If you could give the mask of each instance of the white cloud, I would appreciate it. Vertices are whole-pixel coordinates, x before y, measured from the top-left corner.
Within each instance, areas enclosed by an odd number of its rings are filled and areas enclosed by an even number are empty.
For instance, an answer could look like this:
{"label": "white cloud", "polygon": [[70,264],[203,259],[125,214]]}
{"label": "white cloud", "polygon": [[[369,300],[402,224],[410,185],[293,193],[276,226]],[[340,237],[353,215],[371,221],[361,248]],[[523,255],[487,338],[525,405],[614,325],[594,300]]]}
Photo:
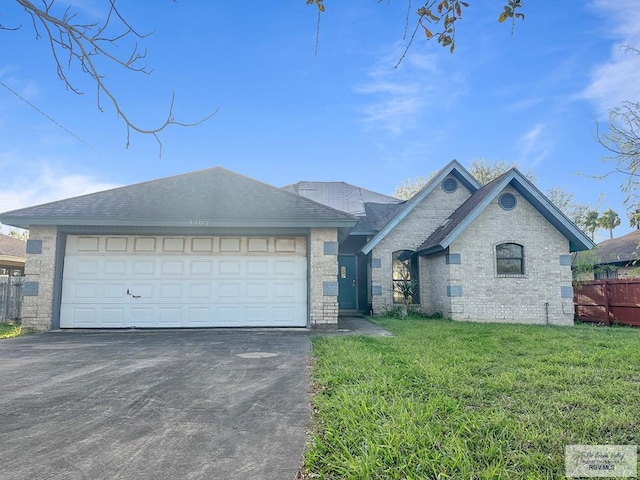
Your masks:
{"label": "white cloud", "polygon": [[609,60],[595,68],[588,86],[583,92],[583,96],[595,104],[600,115],[605,115],[611,109],[626,101],[640,101],[640,55],[633,51],[626,52],[624,46],[640,48],[640,10],[635,2],[630,2],[626,0],[594,0],[591,5],[604,16],[605,22],[612,26],[606,31],[614,37],[615,43],[612,48]]}
{"label": "white cloud", "polygon": [[519,163],[526,165],[531,168],[535,167],[548,157],[550,150],[549,139],[544,135],[547,125],[540,123],[535,125],[518,139],[517,143],[519,151]]}
{"label": "white cloud", "polygon": [[398,68],[394,68],[403,50],[399,47],[387,53],[373,66],[368,75],[368,81],[355,87],[357,93],[369,96],[371,100],[364,108],[364,120],[371,125],[382,128],[398,135],[412,128],[426,112],[450,103],[460,91],[463,83],[460,76],[445,71],[441,64],[441,57],[437,54],[424,54],[410,51]]}
{"label": "white cloud", "polygon": [[[21,208],[77,196],[118,187],[119,185],[101,181],[95,177],[56,170],[48,165],[42,165],[37,169],[28,169],[38,173],[31,176],[18,176],[10,174],[1,168],[2,162],[0,162],[0,175],[3,179],[3,188],[0,192],[0,213]],[[0,229],[2,232],[9,230],[3,225]]]}

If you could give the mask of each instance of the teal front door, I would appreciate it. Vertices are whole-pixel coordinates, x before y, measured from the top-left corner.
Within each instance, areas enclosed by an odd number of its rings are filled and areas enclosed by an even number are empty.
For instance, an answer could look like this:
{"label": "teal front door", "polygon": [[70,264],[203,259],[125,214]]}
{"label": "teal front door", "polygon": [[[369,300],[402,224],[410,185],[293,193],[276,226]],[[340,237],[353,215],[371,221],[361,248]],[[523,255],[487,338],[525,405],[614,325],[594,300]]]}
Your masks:
{"label": "teal front door", "polygon": [[339,267],[338,278],[338,297],[339,309],[354,310],[357,308],[356,301],[356,256],[338,256],[338,263]]}

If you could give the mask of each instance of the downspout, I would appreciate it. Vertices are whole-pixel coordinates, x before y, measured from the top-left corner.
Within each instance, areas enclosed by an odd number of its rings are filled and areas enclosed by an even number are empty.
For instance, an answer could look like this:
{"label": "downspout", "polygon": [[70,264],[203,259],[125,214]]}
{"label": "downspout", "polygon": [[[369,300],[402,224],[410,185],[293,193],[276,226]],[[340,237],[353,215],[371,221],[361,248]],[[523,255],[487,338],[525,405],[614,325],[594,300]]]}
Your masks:
{"label": "downspout", "polygon": [[545,309],[546,325],[549,325],[549,302],[545,302],[544,305],[545,305]]}

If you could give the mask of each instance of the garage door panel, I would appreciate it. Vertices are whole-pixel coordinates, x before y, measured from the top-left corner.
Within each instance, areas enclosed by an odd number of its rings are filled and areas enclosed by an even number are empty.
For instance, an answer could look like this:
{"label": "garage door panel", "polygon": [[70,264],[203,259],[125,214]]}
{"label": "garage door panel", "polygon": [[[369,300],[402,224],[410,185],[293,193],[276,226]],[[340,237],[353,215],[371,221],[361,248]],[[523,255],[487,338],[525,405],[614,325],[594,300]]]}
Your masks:
{"label": "garage door panel", "polygon": [[188,271],[189,271],[190,275],[194,276],[199,275],[211,275],[213,272],[213,260],[192,260],[188,263],[190,267]]}
{"label": "garage door panel", "polygon": [[82,307],[67,306],[63,305],[61,308],[61,318],[65,318],[69,328],[93,328],[97,327],[95,316],[96,314],[96,309],[89,307],[82,308]]}
{"label": "garage door panel", "polygon": [[112,307],[104,307],[98,311],[101,315],[101,319],[99,323],[103,326],[114,328],[121,328],[125,327],[125,307]]}
{"label": "garage door panel", "polygon": [[159,293],[160,297],[158,300],[165,300],[179,299],[183,297],[183,285],[179,283],[162,283],[160,286]]}
{"label": "garage door panel", "polygon": [[133,275],[154,275],[156,271],[156,266],[154,260],[132,260],[132,271]]}
{"label": "garage door panel", "polygon": [[204,327],[212,325],[212,308],[207,306],[202,307],[188,307],[187,309],[186,324],[183,326],[190,327]]}
{"label": "garage door panel", "polygon": [[182,307],[178,306],[159,306],[159,316],[158,316],[160,324],[159,326],[164,328],[171,327],[180,327],[182,324],[182,320],[183,316]]}
{"label": "garage door panel", "polygon": [[212,296],[212,285],[209,283],[190,283],[188,286],[189,298],[191,301],[198,300],[211,300]]}
{"label": "garage door panel", "polygon": [[[139,306],[129,307],[129,316],[128,314],[129,321],[126,327],[155,327],[156,323],[157,315],[154,315],[154,308],[150,306],[143,307]],[[97,308],[101,308],[98,305]]]}
{"label": "garage door panel", "polygon": [[185,262],[180,260],[174,260],[170,261],[163,261],[161,264],[161,273],[164,275],[172,275],[181,276],[184,272]]}
{"label": "garage door panel", "polygon": [[305,326],[307,317],[307,265],[305,239],[284,239],[279,243],[272,238],[169,238],[99,236],[79,239],[69,235],[63,275],[61,318],[61,328],[114,328],[139,327],[143,328],[263,326]]}
{"label": "garage door panel", "polygon": [[104,273],[107,275],[122,276],[127,273],[127,264],[125,260],[104,260]]}

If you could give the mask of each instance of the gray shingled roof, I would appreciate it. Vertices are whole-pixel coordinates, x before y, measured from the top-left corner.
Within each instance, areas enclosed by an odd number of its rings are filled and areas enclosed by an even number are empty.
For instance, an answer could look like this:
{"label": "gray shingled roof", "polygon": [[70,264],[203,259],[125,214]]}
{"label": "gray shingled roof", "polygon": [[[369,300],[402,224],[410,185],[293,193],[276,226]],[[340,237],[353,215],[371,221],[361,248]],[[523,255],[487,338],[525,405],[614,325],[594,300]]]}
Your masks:
{"label": "gray shingled roof", "polygon": [[322,182],[302,181],[294,184],[281,187],[285,190],[298,194],[315,201],[352,215],[361,216],[365,216],[365,203],[393,204],[404,203],[399,199],[378,193],[343,182]]}
{"label": "gray shingled roof", "polygon": [[26,258],[26,242],[22,240],[17,239],[7,235],[0,234],[0,256],[5,256]]}
{"label": "gray shingled roof", "polygon": [[380,241],[384,238],[418,205],[448,176],[452,175],[459,181],[472,193],[477,191],[480,187],[476,179],[472,176],[455,159],[431,177],[429,181],[411,198],[407,201],[399,211],[374,236],[362,249],[362,252],[366,254],[370,253]]}
{"label": "gray shingled roof", "polygon": [[13,211],[0,214],[0,222],[25,228],[29,225],[73,225],[188,226],[194,221],[201,222],[198,226],[267,227],[350,226],[358,221],[354,217],[303,197],[257,181],[219,167],[204,170],[137,184]]}
{"label": "gray shingled roof", "polygon": [[379,231],[403,208],[404,208],[405,202],[399,203],[371,203],[367,202],[364,204],[366,216],[362,217],[351,232],[352,235],[374,235]]}
{"label": "gray shingled roof", "polygon": [[628,234],[617,238],[604,241],[600,243],[593,249],[589,251],[593,259],[596,264],[626,264],[640,259],[640,230],[636,230]]}
{"label": "gray shingled roof", "polygon": [[568,239],[570,251],[588,250],[593,246],[593,242],[537,189],[533,184],[516,169],[511,169],[475,192],[439,227],[429,236],[416,251],[426,254],[444,250],[483,210],[503,189],[509,185],[513,188],[526,200],[551,224]]}
{"label": "gray shingled roof", "polygon": [[433,232],[416,251],[424,251],[439,246],[441,242],[459,226],[468,216],[487,196],[491,194],[496,187],[509,172],[507,172],[494,180],[483,186],[469,197],[444,223]]}

